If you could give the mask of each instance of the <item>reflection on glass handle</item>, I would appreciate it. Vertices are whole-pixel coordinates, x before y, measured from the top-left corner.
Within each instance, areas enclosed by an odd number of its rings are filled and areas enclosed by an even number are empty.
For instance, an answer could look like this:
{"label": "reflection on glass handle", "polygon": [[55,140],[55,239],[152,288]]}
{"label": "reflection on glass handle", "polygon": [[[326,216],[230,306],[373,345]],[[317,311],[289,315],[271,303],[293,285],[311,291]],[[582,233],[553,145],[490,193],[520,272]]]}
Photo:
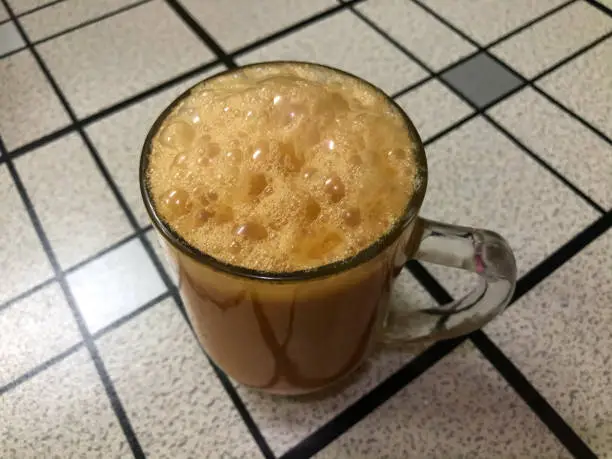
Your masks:
{"label": "reflection on glass handle", "polygon": [[459,268],[476,273],[480,276],[479,285],[464,297],[448,304],[426,309],[408,311],[390,310],[387,321],[386,334],[388,339],[407,341],[426,339],[431,340],[445,339],[465,334],[478,329],[502,311],[511,299],[516,283],[516,264],[514,256],[507,242],[499,235],[491,231],[451,225],[423,219],[418,219],[415,228],[421,232],[420,241],[414,257],[419,260],[455,268]]}

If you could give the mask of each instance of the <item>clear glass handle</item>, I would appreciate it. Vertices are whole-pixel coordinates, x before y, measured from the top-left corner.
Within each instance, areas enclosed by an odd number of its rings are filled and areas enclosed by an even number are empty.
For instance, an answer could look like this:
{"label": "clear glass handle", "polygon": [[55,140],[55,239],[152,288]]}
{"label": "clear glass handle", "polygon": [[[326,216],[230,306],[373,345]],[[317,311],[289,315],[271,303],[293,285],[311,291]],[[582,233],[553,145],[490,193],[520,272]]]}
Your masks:
{"label": "clear glass handle", "polygon": [[470,271],[478,274],[480,278],[479,286],[462,298],[448,304],[425,309],[408,311],[393,309],[389,312],[386,323],[386,338],[393,340],[412,341],[445,339],[469,333],[481,327],[502,311],[509,302],[515,289],[517,273],[515,258],[508,244],[500,235],[487,230],[456,226],[422,219],[416,222],[415,229],[421,233],[420,241],[413,257],[419,260]]}

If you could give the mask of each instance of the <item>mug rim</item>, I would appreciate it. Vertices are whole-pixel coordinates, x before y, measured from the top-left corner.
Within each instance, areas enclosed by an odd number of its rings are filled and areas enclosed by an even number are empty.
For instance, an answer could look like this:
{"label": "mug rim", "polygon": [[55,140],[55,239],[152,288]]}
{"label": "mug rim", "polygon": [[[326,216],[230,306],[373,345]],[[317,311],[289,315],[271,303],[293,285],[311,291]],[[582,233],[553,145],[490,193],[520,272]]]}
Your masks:
{"label": "mug rim", "polygon": [[[161,113],[156,119],[149,130],[142,148],[139,169],[139,184],[146,210],[156,230],[176,249],[198,262],[224,273],[253,280],[279,282],[290,282],[310,280],[332,276],[356,267],[374,258],[394,243],[416,216],[424,198],[427,186],[428,174],[427,163],[423,143],[413,123],[403,109],[389,96],[376,86],[351,73],[329,66],[312,62],[279,60],[259,62],[223,71],[201,80],[177,96]],[[257,270],[227,263],[201,251],[189,243],[158,215],[150,193],[146,173],[152,148],[152,140],[164,121],[174,108],[188,96],[194,88],[212,79],[251,67],[252,66],[296,65],[319,68],[356,79],[384,97],[385,101],[396,108],[401,115],[411,138],[415,142],[414,151],[418,173],[419,185],[405,207],[404,211],[389,230],[367,247],[347,258],[323,265],[301,270],[281,272]]]}

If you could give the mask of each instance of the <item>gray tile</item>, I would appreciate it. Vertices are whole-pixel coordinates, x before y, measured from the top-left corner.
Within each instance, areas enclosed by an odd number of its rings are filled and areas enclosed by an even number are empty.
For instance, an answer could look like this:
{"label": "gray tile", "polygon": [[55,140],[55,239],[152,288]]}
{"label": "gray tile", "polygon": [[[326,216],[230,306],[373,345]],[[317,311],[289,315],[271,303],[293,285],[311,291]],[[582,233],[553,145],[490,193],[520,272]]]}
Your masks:
{"label": "gray tile", "polygon": [[0,449],[5,459],[23,459],[85,457],[131,457],[131,452],[93,364],[86,350],[81,350],[11,390],[0,396],[0,419],[11,421],[0,424]]}
{"label": "gray tile", "polygon": [[493,118],[515,135],[526,145],[582,190],[604,208],[612,208],[612,146],[597,136],[569,115],[530,88],[527,88],[492,108],[489,112]]}
{"label": "gray tile", "polygon": [[604,132],[608,137],[612,139],[612,97],[610,89],[612,85],[612,37],[575,59],[574,59],[539,81],[537,85],[573,111],[578,114]]}
{"label": "gray tile", "polygon": [[231,2],[205,2],[198,0],[182,0],[182,3],[190,12],[222,46],[228,53],[240,47],[272,34],[328,8],[338,5],[334,0],[315,0],[307,2],[296,0],[268,0],[264,2],[254,2],[247,0],[235,0]]}
{"label": "gray tile", "polygon": [[472,45],[420,7],[414,3],[401,0],[378,0],[363,3],[357,6],[358,10],[363,13],[431,68],[438,70],[477,50]]}
{"label": "gray tile", "polygon": [[137,2],[137,0],[109,0],[93,2],[85,0],[66,0],[30,14],[28,14],[20,18],[20,22],[26,31],[31,41],[37,41],[83,23]]}
{"label": "gray tile", "polygon": [[165,458],[182,458],[191,457],[256,458],[262,456],[241,418],[217,378],[212,368],[173,301],[165,300],[117,329],[110,332],[97,341],[100,353],[142,447],[148,457]]}
{"label": "gray tile", "polygon": [[415,125],[421,137],[424,141],[441,131],[460,119],[473,112],[473,109],[464,102],[445,86],[441,83],[434,79],[396,99],[396,101],[404,110],[409,116]]}
{"label": "gray tile", "polygon": [[564,3],[567,0],[515,0],[511,2],[494,0],[472,0],[468,2],[462,2],[460,8],[455,0],[421,0],[427,5],[483,45],[487,44],[519,27],[529,21]]}
{"label": "gray tile", "polygon": [[128,221],[80,137],[76,134],[71,134],[18,158],[15,163],[58,261],[63,268],[67,268],[91,256],[130,234],[132,229]]}
{"label": "gray tile", "polygon": [[0,56],[10,52],[24,47],[25,44],[13,22],[10,21],[0,25]]}
{"label": "gray tile", "polygon": [[2,75],[2,84],[0,88],[0,130],[6,147],[9,151],[13,149],[69,124],[69,119],[53,90],[40,70],[33,57],[29,51],[22,51],[0,61],[0,75]]}
{"label": "gray tile", "polygon": [[2,166],[0,170],[0,229],[0,264],[3,268],[0,286],[0,304],[18,295],[53,276],[53,271],[13,181],[6,167]]}
{"label": "gray tile", "polygon": [[178,95],[202,79],[224,69],[224,67],[216,67],[212,69],[117,113],[88,126],[86,130],[99,153],[104,163],[141,226],[149,225],[149,218],[142,202],[139,184],[139,167],[140,155],[145,138],[152,124],[166,106]]}
{"label": "gray tile", "polygon": [[[426,345],[422,344],[402,345],[381,345],[365,365],[339,387],[318,395],[299,397],[281,397],[267,395],[239,386],[238,390],[240,395],[273,451],[279,456],[326,423],[399,369],[416,355],[423,351]],[[434,304],[432,299],[405,270],[400,275],[393,290],[391,301],[392,306],[405,310],[428,307]]]}
{"label": "gray tile", "polygon": [[288,36],[240,57],[237,61],[241,64],[272,60],[296,60],[311,61],[336,67],[354,74],[376,85],[388,93],[396,92],[428,75],[421,67],[392,46],[380,35],[349,11],[345,11],[302,29]]}
{"label": "gray tile", "polygon": [[83,117],[138,93],[212,59],[212,54],[165,3],[159,0],[155,0],[142,6],[39,45],[38,49],[78,116]]}
{"label": "gray tile", "polygon": [[397,458],[450,458],[567,458],[571,456],[547,428],[508,385],[491,365],[470,345],[466,344],[439,362],[426,373],[407,386],[315,456],[319,459],[344,458]]}
{"label": "gray tile", "polygon": [[612,415],[612,399],[609,394],[612,383],[611,361],[612,357],[612,268],[612,231],[608,231],[560,268],[486,328],[487,332],[536,388],[587,443],[599,457],[608,457],[612,448],[612,431],[609,426]]}
{"label": "gray tile", "polygon": [[132,312],[165,292],[166,288],[161,279],[158,272],[148,256],[139,239],[133,239],[99,258],[70,273],[67,277],[68,284],[90,332],[94,333]]}
{"label": "gray tile", "polygon": [[[612,19],[594,7],[585,2],[576,2],[531,27],[493,47],[491,52],[526,77],[530,79],[599,37],[612,30]],[[588,24],[588,27],[580,27],[576,24]]]}
{"label": "gray tile", "polygon": [[442,74],[441,78],[458,90],[478,107],[482,107],[493,101],[521,85],[521,79],[496,62],[484,53],[480,53],[472,58],[450,69]]}
{"label": "gray tile", "polygon": [[31,10],[35,8],[40,7],[47,4],[53,0],[8,0],[8,2],[12,8],[14,13],[17,15]]}
{"label": "gray tile", "polygon": [[0,311],[0,360],[2,364],[0,368],[0,388],[25,373],[78,343],[81,339],[76,323],[68,305],[58,284],[53,283]]}
{"label": "gray tile", "polygon": [[[598,217],[598,213],[568,188],[516,146],[483,118],[475,118],[428,146],[427,153],[429,172],[428,188],[421,214],[425,217],[456,224],[491,229],[507,238],[516,255],[519,275],[523,274],[540,262]],[[462,292],[471,280],[463,271],[433,266],[432,271],[452,293]]]}

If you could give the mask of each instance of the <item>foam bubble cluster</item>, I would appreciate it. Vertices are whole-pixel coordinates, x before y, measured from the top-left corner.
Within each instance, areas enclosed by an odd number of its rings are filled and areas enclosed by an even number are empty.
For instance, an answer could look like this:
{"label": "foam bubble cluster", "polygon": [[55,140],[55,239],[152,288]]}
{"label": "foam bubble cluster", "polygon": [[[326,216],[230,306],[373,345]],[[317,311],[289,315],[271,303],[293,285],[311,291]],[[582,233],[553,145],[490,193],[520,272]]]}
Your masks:
{"label": "foam bubble cluster", "polygon": [[148,172],[149,187],[156,209],[164,220],[194,247],[226,263],[271,272],[285,272],[312,268],[347,258],[366,248],[388,231],[402,214],[417,185],[417,174],[412,141],[400,113],[381,95],[355,78],[319,67],[303,64],[269,64],[240,69],[201,83],[169,114],[154,137]]}

